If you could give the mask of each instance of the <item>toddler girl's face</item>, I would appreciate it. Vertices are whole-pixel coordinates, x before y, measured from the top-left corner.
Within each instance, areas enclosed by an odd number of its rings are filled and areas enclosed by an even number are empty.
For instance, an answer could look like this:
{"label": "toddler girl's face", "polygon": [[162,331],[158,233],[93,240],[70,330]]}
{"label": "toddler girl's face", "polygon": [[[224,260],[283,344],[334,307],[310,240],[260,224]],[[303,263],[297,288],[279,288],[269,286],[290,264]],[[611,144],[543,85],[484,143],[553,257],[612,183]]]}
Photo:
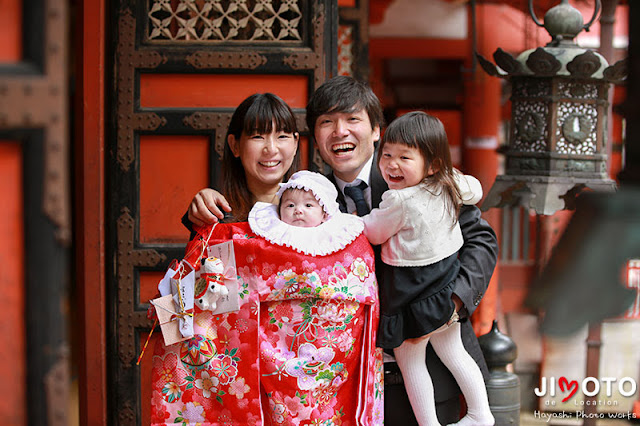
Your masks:
{"label": "toddler girl's face", "polygon": [[311,191],[307,191],[299,189],[288,189],[283,193],[280,204],[280,216],[282,221],[293,226],[304,227],[314,227],[319,225],[324,222],[326,215],[323,208],[319,203]]}
{"label": "toddler girl's face", "polygon": [[418,148],[408,146],[404,144],[387,142],[383,147],[379,161],[379,165],[383,178],[391,189],[401,189],[417,185],[429,174],[433,173],[430,167],[428,173],[425,172],[425,160]]}

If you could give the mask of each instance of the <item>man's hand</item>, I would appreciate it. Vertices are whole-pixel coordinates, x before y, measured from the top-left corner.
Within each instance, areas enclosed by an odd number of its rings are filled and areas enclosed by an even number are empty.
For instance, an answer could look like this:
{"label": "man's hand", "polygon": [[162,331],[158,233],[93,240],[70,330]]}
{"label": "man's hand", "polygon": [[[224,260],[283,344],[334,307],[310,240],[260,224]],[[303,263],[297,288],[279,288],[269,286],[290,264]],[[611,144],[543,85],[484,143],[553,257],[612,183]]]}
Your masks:
{"label": "man's hand", "polygon": [[201,190],[196,194],[191,203],[188,210],[188,218],[195,226],[205,226],[219,221],[224,218],[223,210],[229,213],[232,209],[222,194],[210,188],[206,188]]}
{"label": "man's hand", "polygon": [[454,303],[456,312],[459,312],[462,307],[463,307],[463,303],[461,299],[454,293],[453,295],[452,293],[452,299]]}

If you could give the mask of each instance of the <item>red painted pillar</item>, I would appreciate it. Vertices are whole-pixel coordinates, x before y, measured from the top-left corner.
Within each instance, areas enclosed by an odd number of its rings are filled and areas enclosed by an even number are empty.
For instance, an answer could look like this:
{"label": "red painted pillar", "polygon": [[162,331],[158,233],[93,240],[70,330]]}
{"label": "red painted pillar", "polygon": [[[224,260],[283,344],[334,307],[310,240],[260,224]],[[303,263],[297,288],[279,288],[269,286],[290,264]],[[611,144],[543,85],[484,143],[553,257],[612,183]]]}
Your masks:
{"label": "red painted pillar", "polygon": [[106,4],[107,0],[83,0],[78,2],[76,43],[78,83],[76,101],[76,141],[83,141],[75,144],[76,185],[74,189],[77,198],[75,203],[76,227],[76,275],[78,292],[77,301],[80,315],[78,361],[79,391],[79,424],[84,425],[107,426],[107,379],[105,241],[105,106]]}
{"label": "red painted pillar", "polygon": [[[498,173],[499,159],[496,150],[498,146],[501,115],[501,80],[487,75],[479,66],[473,67],[471,59],[475,53],[471,42],[473,35],[472,21],[470,12],[469,26],[470,53],[467,68],[473,70],[466,76],[463,111],[463,121],[464,143],[462,156],[463,170],[479,179],[486,195],[493,184]],[[485,334],[490,330],[497,313],[498,299],[498,268],[496,267],[489,287],[473,317],[474,328],[477,334]],[[476,23],[477,51],[485,57],[490,57],[499,45],[490,28],[492,24],[485,7],[481,5],[476,7]],[[482,215],[498,234],[500,227],[500,210],[492,209]]]}

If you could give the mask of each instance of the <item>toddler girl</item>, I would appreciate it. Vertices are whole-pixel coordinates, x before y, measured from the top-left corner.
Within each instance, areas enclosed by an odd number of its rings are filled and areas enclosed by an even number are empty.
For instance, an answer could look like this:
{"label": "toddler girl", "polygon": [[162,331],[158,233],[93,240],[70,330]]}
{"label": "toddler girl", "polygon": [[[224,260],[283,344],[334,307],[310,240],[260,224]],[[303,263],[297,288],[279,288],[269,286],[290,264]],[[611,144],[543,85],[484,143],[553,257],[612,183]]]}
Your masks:
{"label": "toddler girl", "polygon": [[457,314],[453,300],[453,281],[460,269],[456,254],[464,242],[457,219],[460,203],[475,204],[482,197],[482,189],[478,179],[460,173],[452,167],[446,134],[442,123],[436,118],[422,112],[411,112],[393,121],[386,131],[378,149],[378,166],[390,189],[383,194],[380,206],[364,218],[365,234],[373,245],[382,244],[381,257],[385,265],[380,286],[381,316],[377,344],[386,349],[392,349],[401,372],[414,413],[420,425],[439,426],[436,414],[432,382],[425,361],[427,343],[431,341],[436,353],[453,374],[467,401],[467,414],[455,425],[472,426],[494,425],[494,419],[490,411],[482,372],[462,344]]}

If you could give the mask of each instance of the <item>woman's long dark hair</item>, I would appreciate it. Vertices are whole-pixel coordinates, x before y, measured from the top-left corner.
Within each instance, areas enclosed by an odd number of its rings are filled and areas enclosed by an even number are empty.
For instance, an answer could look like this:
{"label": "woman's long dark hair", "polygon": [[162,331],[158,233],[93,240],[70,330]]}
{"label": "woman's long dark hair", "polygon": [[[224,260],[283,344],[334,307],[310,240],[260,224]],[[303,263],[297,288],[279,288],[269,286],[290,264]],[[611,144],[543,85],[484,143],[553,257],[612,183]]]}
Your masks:
{"label": "woman's long dark hair", "polygon": [[443,190],[446,197],[445,205],[452,215],[455,223],[459,215],[461,194],[455,179],[447,136],[442,122],[437,118],[420,111],[414,111],[403,115],[391,122],[386,131],[378,148],[378,165],[382,155],[382,151],[386,143],[392,144],[398,143],[418,149],[425,161],[425,175],[431,166],[435,174],[426,177],[424,181],[435,191]]}
{"label": "woman's long dark hair", "polygon": [[[254,94],[245,99],[234,111],[225,138],[222,162],[223,192],[232,209],[234,221],[246,221],[249,211],[255,202],[255,198],[250,192],[248,188],[245,171],[240,158],[233,155],[228,143],[228,136],[233,135],[238,141],[243,134],[268,134],[275,130],[294,134],[298,132],[295,117],[290,107],[279,97],[271,93]],[[297,152],[291,168],[286,177],[298,168],[298,157]]]}

